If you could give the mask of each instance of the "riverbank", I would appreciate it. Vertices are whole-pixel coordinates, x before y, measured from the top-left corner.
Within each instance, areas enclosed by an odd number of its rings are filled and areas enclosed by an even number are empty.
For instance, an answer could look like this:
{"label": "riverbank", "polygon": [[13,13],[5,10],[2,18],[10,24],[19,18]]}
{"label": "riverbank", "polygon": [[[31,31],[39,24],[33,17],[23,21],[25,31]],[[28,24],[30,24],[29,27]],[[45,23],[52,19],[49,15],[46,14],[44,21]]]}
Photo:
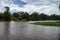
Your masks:
{"label": "riverbank", "polygon": [[57,22],[40,22],[30,23],[33,24],[40,25],[51,26],[60,26],[60,21],[55,21]]}

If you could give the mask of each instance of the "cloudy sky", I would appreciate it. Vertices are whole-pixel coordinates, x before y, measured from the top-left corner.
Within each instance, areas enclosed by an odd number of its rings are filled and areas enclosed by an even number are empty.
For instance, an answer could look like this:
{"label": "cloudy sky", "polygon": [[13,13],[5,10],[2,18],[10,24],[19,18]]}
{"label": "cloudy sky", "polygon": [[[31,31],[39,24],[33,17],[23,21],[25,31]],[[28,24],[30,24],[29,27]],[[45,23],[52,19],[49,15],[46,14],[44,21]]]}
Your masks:
{"label": "cloudy sky", "polygon": [[4,11],[4,7],[7,6],[11,7],[10,8],[11,13],[12,12],[16,12],[20,11],[29,12],[31,14],[33,12],[44,13],[49,15],[52,14],[59,14],[58,4],[59,5],[60,4],[60,0],[0,0],[0,12],[3,12]]}

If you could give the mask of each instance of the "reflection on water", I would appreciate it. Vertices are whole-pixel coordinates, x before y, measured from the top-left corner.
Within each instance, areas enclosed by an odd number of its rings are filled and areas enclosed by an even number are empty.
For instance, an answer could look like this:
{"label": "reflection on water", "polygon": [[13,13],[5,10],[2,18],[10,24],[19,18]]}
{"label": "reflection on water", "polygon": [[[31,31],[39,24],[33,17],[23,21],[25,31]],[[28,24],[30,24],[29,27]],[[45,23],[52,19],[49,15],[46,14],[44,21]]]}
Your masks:
{"label": "reflection on water", "polygon": [[15,22],[11,21],[13,22],[0,22],[0,40],[58,40],[59,38],[58,37],[60,29],[59,27],[47,26],[43,26],[30,24],[27,22]]}
{"label": "reflection on water", "polygon": [[9,31],[10,33],[9,28],[10,22],[4,22],[5,27],[4,28],[4,40],[9,40]]}
{"label": "reflection on water", "polygon": [[58,40],[60,40],[60,28],[59,31]]}
{"label": "reflection on water", "polygon": [[9,31],[10,22],[0,22],[0,40],[9,40],[9,35],[10,29]]}

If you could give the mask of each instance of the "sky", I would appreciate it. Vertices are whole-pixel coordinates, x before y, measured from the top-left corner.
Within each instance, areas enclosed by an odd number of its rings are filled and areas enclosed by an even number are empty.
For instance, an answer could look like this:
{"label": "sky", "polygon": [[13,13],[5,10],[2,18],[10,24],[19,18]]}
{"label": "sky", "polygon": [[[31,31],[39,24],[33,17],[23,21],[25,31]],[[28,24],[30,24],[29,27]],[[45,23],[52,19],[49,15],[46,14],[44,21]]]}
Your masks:
{"label": "sky", "polygon": [[38,12],[40,15],[40,13],[44,13],[49,15],[54,14],[60,15],[58,5],[60,4],[60,0],[0,0],[0,12],[4,12],[5,11],[4,7],[6,6],[10,7],[10,12],[14,13],[12,12],[18,12],[22,11],[27,12],[30,14],[34,12]]}

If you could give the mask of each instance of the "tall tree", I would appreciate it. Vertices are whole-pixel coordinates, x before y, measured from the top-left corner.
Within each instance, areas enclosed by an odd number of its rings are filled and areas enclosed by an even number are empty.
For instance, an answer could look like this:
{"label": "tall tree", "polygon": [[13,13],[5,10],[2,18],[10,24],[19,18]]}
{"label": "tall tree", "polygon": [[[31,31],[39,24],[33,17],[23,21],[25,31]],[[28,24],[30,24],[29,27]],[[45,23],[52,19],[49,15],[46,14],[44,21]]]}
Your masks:
{"label": "tall tree", "polygon": [[6,21],[10,21],[10,15],[11,15],[9,11],[10,9],[7,5],[5,8],[7,10],[4,11],[3,18],[4,16],[3,20]]}
{"label": "tall tree", "polygon": [[5,8],[6,10],[4,11],[9,12],[10,9],[7,5]]}

